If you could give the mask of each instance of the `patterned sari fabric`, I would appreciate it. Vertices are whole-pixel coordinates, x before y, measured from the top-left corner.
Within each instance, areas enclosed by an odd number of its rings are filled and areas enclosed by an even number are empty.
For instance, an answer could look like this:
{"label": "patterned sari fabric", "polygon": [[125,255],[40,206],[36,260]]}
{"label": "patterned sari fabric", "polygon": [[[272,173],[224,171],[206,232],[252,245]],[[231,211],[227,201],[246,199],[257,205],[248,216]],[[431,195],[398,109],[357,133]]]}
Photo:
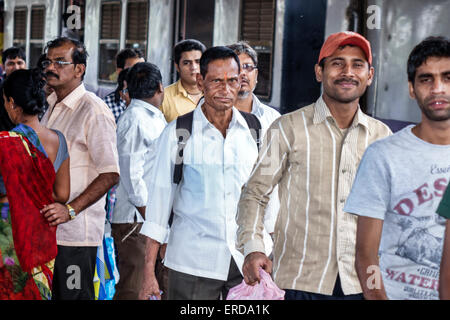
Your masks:
{"label": "patterned sari fabric", "polygon": [[51,290],[54,259],[57,253],[56,238],[56,227],[50,227],[48,223],[40,211],[45,205],[53,203],[52,193],[55,177],[55,173],[53,165],[47,156],[36,134],[30,127],[21,124],[9,132],[0,132],[0,171],[3,178],[9,203],[0,203],[1,216],[0,221],[0,300],[21,299],[51,299]]}

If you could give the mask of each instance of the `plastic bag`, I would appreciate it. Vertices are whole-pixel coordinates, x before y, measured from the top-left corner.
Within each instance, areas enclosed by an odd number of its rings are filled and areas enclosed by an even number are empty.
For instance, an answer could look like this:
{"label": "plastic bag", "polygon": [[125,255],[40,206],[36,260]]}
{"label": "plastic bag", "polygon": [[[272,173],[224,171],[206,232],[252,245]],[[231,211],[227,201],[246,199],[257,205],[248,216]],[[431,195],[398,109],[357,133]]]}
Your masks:
{"label": "plastic bag", "polygon": [[270,275],[261,268],[260,267],[259,271],[261,279],[260,282],[252,286],[245,283],[243,279],[242,283],[230,289],[228,294],[226,300],[284,300],[285,291],[278,288],[272,279]]}

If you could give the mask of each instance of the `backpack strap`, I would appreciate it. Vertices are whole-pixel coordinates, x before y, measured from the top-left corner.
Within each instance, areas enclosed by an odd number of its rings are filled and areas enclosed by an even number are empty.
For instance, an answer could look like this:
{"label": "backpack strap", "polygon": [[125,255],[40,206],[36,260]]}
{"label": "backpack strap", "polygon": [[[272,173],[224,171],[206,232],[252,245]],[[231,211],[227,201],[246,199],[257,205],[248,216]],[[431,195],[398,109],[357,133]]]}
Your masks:
{"label": "backpack strap", "polygon": [[[176,132],[178,143],[177,155],[174,170],[173,183],[179,184],[182,178],[183,170],[183,156],[184,148],[186,144],[192,133],[192,127],[194,110],[184,115],[180,116],[176,119]],[[259,119],[253,114],[241,111],[240,112],[245,119],[253,137],[257,145],[258,151],[260,146],[260,135],[261,125]]]}
{"label": "backpack strap", "polygon": [[176,121],[176,132],[178,143],[177,142],[178,147],[177,152],[175,167],[174,168],[173,183],[177,184],[181,181],[182,177],[183,167],[183,154],[184,148],[186,144],[192,133],[192,127],[194,111],[178,117]]}
{"label": "backpack strap", "polygon": [[260,146],[260,136],[261,124],[259,120],[254,114],[245,112],[244,111],[240,111],[241,115],[243,116],[246,121],[248,126],[255,141],[257,145],[258,150],[259,152]]}

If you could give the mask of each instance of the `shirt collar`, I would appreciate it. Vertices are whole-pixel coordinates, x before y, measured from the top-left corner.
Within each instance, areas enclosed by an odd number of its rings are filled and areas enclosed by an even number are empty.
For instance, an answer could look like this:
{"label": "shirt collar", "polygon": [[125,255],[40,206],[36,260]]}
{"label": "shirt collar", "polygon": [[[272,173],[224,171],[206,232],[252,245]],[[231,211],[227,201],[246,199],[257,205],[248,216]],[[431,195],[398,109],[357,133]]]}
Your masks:
{"label": "shirt collar", "polygon": [[[83,97],[86,92],[85,85],[82,83],[77,87],[64,98],[59,104],[62,104],[69,108],[73,110],[74,109],[78,106],[78,100],[79,100]],[[53,92],[48,98],[47,100],[49,104],[49,105],[53,105],[57,102],[57,97],[55,92]]]}
{"label": "shirt collar", "polygon": [[253,97],[252,102],[252,108],[251,113],[255,115],[260,118],[263,117],[264,113],[264,108],[261,107],[261,103],[260,101],[255,94],[252,94]]}
{"label": "shirt collar", "polygon": [[187,92],[183,86],[181,82],[181,79],[177,81],[177,86],[176,84],[177,89],[177,93],[183,95],[184,97],[188,97],[188,93]]}
{"label": "shirt collar", "polygon": [[151,104],[140,99],[132,99],[130,103],[129,108],[134,107],[142,107],[148,110],[154,114],[158,114],[159,109],[157,108]]}
{"label": "shirt collar", "polygon": [[[314,112],[313,123],[318,124],[324,122],[328,118],[334,119],[322,96],[316,101],[314,108]],[[363,126],[370,132],[368,121],[368,116],[363,113],[359,105],[358,104],[358,109],[356,114],[350,127],[351,128],[357,127],[359,124]]]}
{"label": "shirt collar", "polygon": [[[237,124],[244,128],[248,128],[247,122],[246,122],[244,118],[240,113],[238,109],[233,106],[232,109],[232,118],[229,125],[229,129],[233,127]],[[203,102],[202,104],[198,104],[198,106],[194,109],[194,113],[197,113],[197,118],[198,116],[201,120],[201,126],[202,130],[203,130],[209,126],[215,126],[211,123],[210,123],[203,112],[201,106],[202,108]]]}

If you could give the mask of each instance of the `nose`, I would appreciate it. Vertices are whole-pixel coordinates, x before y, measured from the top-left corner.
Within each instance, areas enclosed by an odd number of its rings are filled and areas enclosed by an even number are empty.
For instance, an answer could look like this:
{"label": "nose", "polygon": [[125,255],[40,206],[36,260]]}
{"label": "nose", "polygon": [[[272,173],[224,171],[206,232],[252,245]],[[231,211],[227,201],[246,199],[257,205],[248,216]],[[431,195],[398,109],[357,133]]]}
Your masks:
{"label": "nose", "polygon": [[432,90],[432,94],[441,94],[445,92],[444,87],[444,83],[442,79],[438,78],[433,82]]}

